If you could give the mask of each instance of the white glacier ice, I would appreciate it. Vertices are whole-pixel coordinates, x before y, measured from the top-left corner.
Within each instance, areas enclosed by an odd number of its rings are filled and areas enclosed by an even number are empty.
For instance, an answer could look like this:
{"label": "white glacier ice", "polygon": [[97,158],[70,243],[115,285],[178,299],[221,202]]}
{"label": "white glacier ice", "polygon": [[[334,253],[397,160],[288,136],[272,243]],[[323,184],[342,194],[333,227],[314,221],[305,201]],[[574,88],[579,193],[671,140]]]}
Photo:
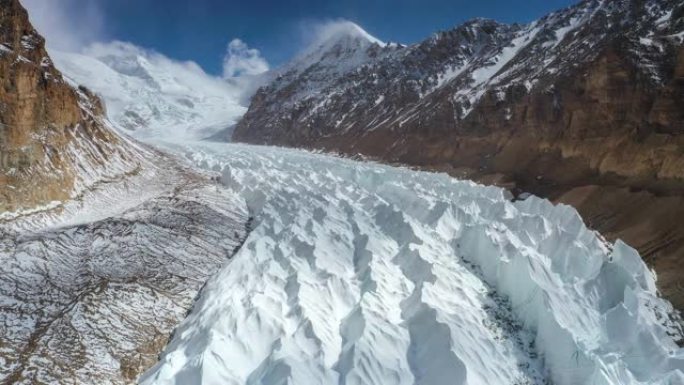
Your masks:
{"label": "white glacier ice", "polygon": [[310,384],[658,384],[684,384],[684,352],[676,344],[681,335],[670,318],[671,305],[658,297],[653,276],[635,251],[620,241],[610,245],[596,233],[587,229],[574,209],[534,197],[512,203],[503,190],[434,174],[284,149],[230,144],[200,143],[173,147],[196,165],[220,173],[222,183],[246,200],[252,219],[251,232],[241,250],[205,285],[191,313],[178,328],[158,363],[139,380],[143,385]]}

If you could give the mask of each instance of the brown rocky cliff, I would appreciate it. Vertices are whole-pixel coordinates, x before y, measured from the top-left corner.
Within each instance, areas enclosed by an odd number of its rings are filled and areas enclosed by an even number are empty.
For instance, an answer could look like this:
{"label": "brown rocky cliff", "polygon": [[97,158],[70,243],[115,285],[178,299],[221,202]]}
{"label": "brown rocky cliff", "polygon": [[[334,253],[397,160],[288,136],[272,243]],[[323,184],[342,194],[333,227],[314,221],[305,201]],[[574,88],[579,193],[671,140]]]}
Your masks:
{"label": "brown rocky cliff", "polygon": [[15,211],[66,199],[73,195],[79,177],[77,168],[104,166],[113,159],[115,151],[120,159],[122,154],[115,148],[120,144],[117,136],[104,126],[101,119],[102,109],[100,101],[84,89],[77,89],[68,84],[52,63],[45,49],[44,40],[30,24],[26,10],[15,0],[0,0],[0,211]]}

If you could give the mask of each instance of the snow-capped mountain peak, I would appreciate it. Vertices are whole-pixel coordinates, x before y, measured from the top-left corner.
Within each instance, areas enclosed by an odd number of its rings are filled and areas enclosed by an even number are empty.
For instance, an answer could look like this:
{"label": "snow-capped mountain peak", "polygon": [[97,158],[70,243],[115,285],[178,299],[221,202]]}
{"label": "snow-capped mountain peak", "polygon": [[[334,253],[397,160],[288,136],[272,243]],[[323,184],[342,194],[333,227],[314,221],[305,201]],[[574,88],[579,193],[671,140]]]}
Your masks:
{"label": "snow-capped mountain peak", "polygon": [[315,38],[302,53],[278,71],[281,75],[290,78],[303,73],[321,74],[323,79],[342,74],[365,63],[378,56],[381,52],[397,48],[396,44],[388,44],[371,35],[361,27],[353,22],[344,20],[328,23],[315,29]]}
{"label": "snow-capped mountain peak", "polygon": [[384,47],[386,43],[373,36],[356,23],[346,20],[328,24],[325,27],[321,28],[321,32],[313,45],[316,46],[329,46],[341,41],[357,41],[366,44],[376,44]]}
{"label": "snow-capped mountain peak", "polygon": [[[473,113],[495,102],[524,103],[530,95],[545,94],[556,84],[570,77],[585,79],[583,70],[618,52],[625,68],[634,68],[635,77],[643,78],[654,87],[662,86],[670,80],[684,24],[679,22],[683,3],[676,1],[607,1],[589,0],[548,15],[526,25],[501,23],[486,19],[473,19],[453,29],[440,32],[419,43],[404,47],[374,45],[351,23],[334,28],[336,39],[327,38],[325,45],[316,46],[285,68],[297,70],[264,88],[236,129],[238,140],[260,141],[278,136],[278,142],[302,145],[314,132],[325,136],[350,134],[357,138],[376,130],[397,132],[407,129],[420,131],[427,126],[443,129],[444,133],[458,131],[466,126],[481,127],[483,123],[470,121],[492,114]],[[513,114],[513,106],[496,110],[500,113],[499,128],[529,114]],[[271,111],[278,109],[279,113],[265,113],[262,109]],[[297,114],[282,110],[296,108]],[[304,127],[300,134],[296,127]]]}
{"label": "snow-capped mountain peak", "polygon": [[108,44],[95,44],[85,49],[83,54],[96,58],[114,70],[122,74],[148,80],[154,82],[153,78],[147,70],[150,66],[149,61],[145,58],[150,54],[145,52],[141,49],[131,44],[123,42],[116,41]]}
{"label": "snow-capped mountain peak", "polygon": [[246,109],[241,104],[245,99],[238,85],[207,74],[196,63],[175,61],[155,52],[146,50],[128,43],[114,42],[91,45],[81,53],[52,52],[55,62],[74,83],[83,84],[103,97],[106,102],[108,116],[118,127],[126,130],[139,137],[170,136],[199,139],[210,136],[233,125]]}

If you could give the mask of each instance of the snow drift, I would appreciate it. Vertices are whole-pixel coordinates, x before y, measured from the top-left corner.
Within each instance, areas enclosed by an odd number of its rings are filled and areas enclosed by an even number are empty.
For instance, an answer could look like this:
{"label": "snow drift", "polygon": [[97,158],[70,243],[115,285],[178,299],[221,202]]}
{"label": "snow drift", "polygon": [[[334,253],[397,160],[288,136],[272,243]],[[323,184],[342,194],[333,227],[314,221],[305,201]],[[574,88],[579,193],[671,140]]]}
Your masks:
{"label": "snow drift", "polygon": [[296,151],[238,145],[198,144],[180,150],[197,165],[220,172],[223,183],[244,197],[254,219],[250,236],[229,265],[207,283],[190,315],[177,330],[159,363],[141,379],[141,384],[439,384],[684,384],[684,353],[675,342],[681,336],[670,317],[672,306],[657,296],[653,276],[633,249],[621,242],[610,244],[585,227],[575,210],[533,197],[512,203],[503,190],[454,179],[447,176],[350,161]]}

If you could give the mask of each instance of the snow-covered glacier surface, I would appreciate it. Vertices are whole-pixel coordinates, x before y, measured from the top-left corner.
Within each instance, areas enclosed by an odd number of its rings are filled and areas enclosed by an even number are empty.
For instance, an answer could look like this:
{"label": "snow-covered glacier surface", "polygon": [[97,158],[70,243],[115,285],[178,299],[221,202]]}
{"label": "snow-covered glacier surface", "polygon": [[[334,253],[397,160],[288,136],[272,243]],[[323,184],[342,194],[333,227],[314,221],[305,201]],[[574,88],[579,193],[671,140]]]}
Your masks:
{"label": "snow-covered glacier surface", "polygon": [[159,363],[141,378],[142,385],[248,384],[684,384],[684,353],[677,344],[680,334],[670,317],[671,305],[657,297],[654,278],[635,251],[623,243],[610,244],[586,228],[574,209],[533,197],[512,203],[502,190],[432,174],[290,150],[225,144],[195,144],[175,148],[197,165],[220,173],[223,184],[245,198],[252,216],[251,233],[234,259],[206,284],[189,316],[176,330]]}

